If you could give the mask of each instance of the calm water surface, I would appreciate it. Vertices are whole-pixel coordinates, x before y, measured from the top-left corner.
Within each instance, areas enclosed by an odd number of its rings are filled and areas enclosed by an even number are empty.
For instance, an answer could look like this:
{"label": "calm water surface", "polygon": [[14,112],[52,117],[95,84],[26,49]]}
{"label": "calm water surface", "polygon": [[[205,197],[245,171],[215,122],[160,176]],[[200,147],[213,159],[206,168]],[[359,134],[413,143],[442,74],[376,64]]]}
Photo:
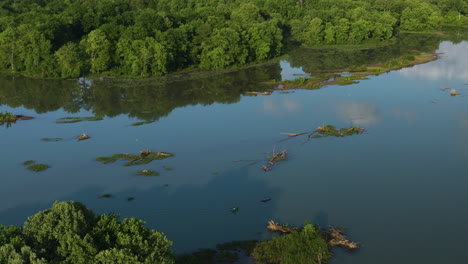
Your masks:
{"label": "calm water surface", "polygon": [[[362,243],[362,249],[352,255],[336,249],[332,264],[359,263],[460,263],[468,258],[468,210],[468,42],[443,42],[437,45],[442,58],[433,62],[372,77],[357,84],[345,86],[329,86],[319,90],[299,90],[284,94],[275,91],[271,96],[241,96],[242,92],[266,89],[258,81],[292,78],[293,74],[320,68],[322,64],[292,57],[278,63],[208,78],[162,83],[150,82],[136,86],[131,82],[94,81],[78,84],[74,81],[35,81],[7,78],[0,79],[0,110],[37,117],[33,120],[0,127],[0,223],[21,225],[29,215],[51,206],[54,201],[77,200],[99,213],[116,212],[125,217],[137,217],[146,220],[149,227],[162,231],[172,240],[177,254],[233,240],[270,238],[265,228],[268,219],[299,226],[307,219],[323,226],[347,226],[349,237]],[[122,162],[104,164],[94,161],[95,157],[123,153],[135,153],[146,148],[175,153],[176,157],[138,166],[125,167]],[[324,124],[332,124],[340,127],[359,125],[368,129],[366,134],[343,138],[327,138],[307,140],[304,136],[284,141],[283,132],[306,132]],[[261,170],[265,158],[274,150],[288,149],[289,161],[276,164],[271,172]],[[103,121],[56,124],[58,118],[69,116],[96,116],[103,116]],[[27,171],[21,163],[27,159],[52,165],[49,170],[38,173]],[[152,169],[161,172],[157,177],[134,176],[140,169]],[[87,132],[92,138],[78,143],[73,137]],[[129,125],[140,120],[151,120],[156,122],[136,127]],[[363,54],[350,56],[348,63],[357,65]],[[461,95],[452,98],[444,88],[456,89]],[[40,141],[44,137],[65,139],[57,142]],[[113,198],[97,199],[103,193],[113,193]],[[377,62],[381,58],[377,53],[368,55]],[[267,196],[273,198],[268,204],[259,201]],[[236,214],[229,213],[231,207],[240,207]],[[398,49],[394,48],[388,55],[396,54]],[[128,203],[129,196],[136,199]],[[170,172],[164,166],[174,168]]]}

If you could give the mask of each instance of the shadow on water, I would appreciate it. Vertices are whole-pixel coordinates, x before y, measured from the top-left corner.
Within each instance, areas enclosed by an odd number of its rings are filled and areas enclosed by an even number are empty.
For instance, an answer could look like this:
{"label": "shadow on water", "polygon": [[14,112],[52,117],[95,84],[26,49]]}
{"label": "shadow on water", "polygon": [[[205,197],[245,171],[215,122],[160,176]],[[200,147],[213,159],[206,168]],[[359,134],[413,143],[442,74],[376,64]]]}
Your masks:
{"label": "shadow on water", "polygon": [[[208,248],[213,247],[217,244],[234,240],[265,239],[272,236],[266,230],[266,224],[273,216],[281,195],[279,190],[270,188],[265,184],[266,182],[249,177],[249,168],[227,170],[216,176],[204,186],[181,185],[171,184],[165,187],[165,180],[161,177],[154,177],[152,180],[162,182],[159,186],[147,190],[135,189],[129,189],[116,193],[112,193],[112,198],[97,198],[105,190],[93,187],[84,189],[65,197],[60,197],[56,200],[64,201],[71,200],[80,201],[98,214],[113,212],[120,214],[124,217],[136,217],[146,221],[148,227],[164,232],[167,237],[174,242],[173,250],[177,253],[184,253],[193,251],[199,248]],[[0,212],[0,218],[3,224],[13,224],[20,225],[32,214],[50,207],[53,201],[48,204],[27,204]],[[260,201],[266,197],[272,197],[271,201],[264,203]],[[133,201],[127,201],[127,197],[135,197]],[[235,212],[230,211],[234,207],[239,209]]]}

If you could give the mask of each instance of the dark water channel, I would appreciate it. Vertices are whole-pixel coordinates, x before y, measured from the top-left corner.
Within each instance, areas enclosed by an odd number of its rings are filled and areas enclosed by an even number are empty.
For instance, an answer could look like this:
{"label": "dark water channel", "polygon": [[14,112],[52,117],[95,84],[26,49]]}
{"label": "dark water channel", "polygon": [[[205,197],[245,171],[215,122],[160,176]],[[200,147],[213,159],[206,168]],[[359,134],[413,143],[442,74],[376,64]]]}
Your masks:
{"label": "dark water channel", "polygon": [[[181,253],[233,240],[270,238],[265,228],[268,219],[300,226],[306,219],[323,226],[345,226],[349,237],[362,243],[362,250],[351,255],[336,249],[332,263],[460,263],[468,258],[468,172],[468,42],[420,36],[412,40],[404,40],[398,45],[366,51],[349,52],[298,50],[280,62],[212,76],[177,79],[134,81],[90,80],[81,81],[45,81],[8,77],[0,77],[0,110],[32,116],[36,119],[0,126],[0,223],[21,225],[28,216],[48,207],[56,200],[78,200],[98,213],[115,212],[125,217],[137,217],[146,220],[149,227],[162,231],[174,242],[174,251]],[[293,74],[383,61],[414,49],[441,52],[440,60],[368,78],[354,85],[325,87],[319,90],[296,90],[289,93],[274,92],[269,96],[243,96],[245,91],[260,91],[272,88],[258,83],[263,81],[293,78]],[[146,149],[175,153],[175,157],[137,166],[124,167],[122,162],[102,164],[94,160],[97,156],[109,156],[115,153],[134,153]],[[365,134],[342,138],[307,139],[299,137],[284,141],[283,131],[293,133],[311,131],[325,123],[340,127],[358,125],[368,129]],[[273,171],[265,172],[260,167],[273,150],[288,149],[290,160],[275,165]],[[27,159],[51,165],[50,169],[39,173],[28,171],[21,163]],[[55,123],[57,118],[97,116],[104,120],[62,124]],[[136,171],[143,169],[157,170],[161,175],[152,177],[135,176]],[[89,134],[91,139],[78,142],[73,138],[83,133]],[[155,122],[139,126],[130,125],[142,119]],[[461,95],[453,97],[444,88],[456,89]],[[64,138],[60,141],[46,142],[40,138]],[[112,198],[97,198],[104,193],[113,194]],[[233,206],[240,209],[234,214],[229,211]],[[266,197],[273,198],[267,203],[259,202]]]}

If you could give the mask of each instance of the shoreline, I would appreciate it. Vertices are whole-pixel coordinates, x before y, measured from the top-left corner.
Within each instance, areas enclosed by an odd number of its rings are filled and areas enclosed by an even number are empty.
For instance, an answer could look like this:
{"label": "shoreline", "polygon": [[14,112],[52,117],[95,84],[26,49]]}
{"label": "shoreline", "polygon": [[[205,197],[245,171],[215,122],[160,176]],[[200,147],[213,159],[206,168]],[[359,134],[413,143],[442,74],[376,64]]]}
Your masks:
{"label": "shoreline", "polygon": [[302,89],[313,90],[321,88],[328,85],[346,85],[359,83],[359,80],[365,80],[369,76],[377,76],[381,74],[414,66],[431,62],[439,59],[439,53],[424,53],[416,55],[410,55],[402,56],[396,59],[391,60],[384,63],[372,64],[355,67],[351,67],[333,70],[329,70],[318,72],[315,76],[311,73],[297,74],[298,77],[293,80],[262,82],[260,84],[273,85],[281,86],[270,91],[278,91]]}

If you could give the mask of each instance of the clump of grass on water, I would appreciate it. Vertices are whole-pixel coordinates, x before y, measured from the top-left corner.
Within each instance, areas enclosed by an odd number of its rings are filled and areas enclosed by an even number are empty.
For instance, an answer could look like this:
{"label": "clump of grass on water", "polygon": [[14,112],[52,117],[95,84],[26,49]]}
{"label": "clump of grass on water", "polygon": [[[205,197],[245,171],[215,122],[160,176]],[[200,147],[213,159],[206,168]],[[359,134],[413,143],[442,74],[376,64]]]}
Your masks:
{"label": "clump of grass on water", "polygon": [[152,170],[145,170],[147,169],[139,171],[138,170],[137,175],[142,176],[158,176],[159,174],[159,172]]}
{"label": "clump of grass on water", "polygon": [[7,112],[0,112],[0,122],[15,122],[17,120],[17,116],[11,113],[11,112],[5,111]]}

